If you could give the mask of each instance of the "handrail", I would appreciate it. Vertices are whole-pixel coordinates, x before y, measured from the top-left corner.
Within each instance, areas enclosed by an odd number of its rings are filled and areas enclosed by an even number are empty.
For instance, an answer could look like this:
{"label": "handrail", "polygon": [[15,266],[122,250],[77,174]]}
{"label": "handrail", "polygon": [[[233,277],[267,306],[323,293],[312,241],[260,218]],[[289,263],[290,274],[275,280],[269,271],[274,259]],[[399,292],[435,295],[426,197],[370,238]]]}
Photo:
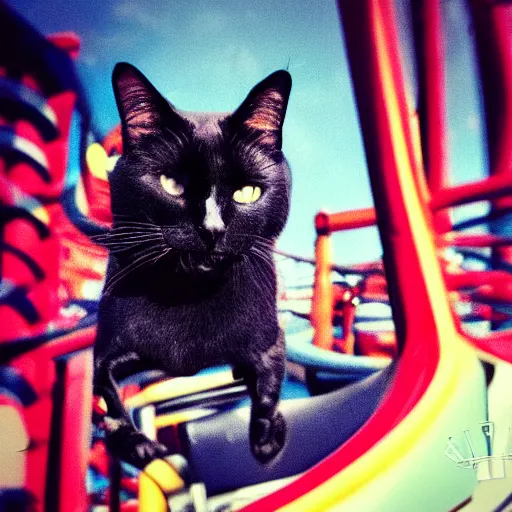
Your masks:
{"label": "handrail", "polygon": [[[474,21],[475,39],[482,80],[482,89],[484,100],[489,165],[490,173],[495,177],[509,178],[512,182],[512,151],[510,145],[512,137],[512,8],[509,4],[479,0],[470,1]],[[507,227],[512,224],[512,214],[508,213],[504,220],[490,222],[490,230],[495,234],[511,234]],[[507,262],[512,264],[512,247],[497,247],[493,249],[493,262]],[[512,193],[507,197],[499,197],[492,201],[492,214],[512,208]]]}
{"label": "handrail", "polygon": [[[384,466],[366,466],[360,459],[364,453],[366,460],[380,440],[379,451],[388,454],[380,462],[387,465],[398,447],[390,438],[401,439],[403,450],[403,437],[391,436],[393,429],[402,427],[401,423],[407,415],[414,417],[417,426],[422,413],[413,414],[417,401],[429,394],[431,383],[437,379],[435,389],[440,390],[440,381],[449,376],[452,387],[454,380],[453,371],[447,372],[446,363],[442,371],[438,367],[442,345],[446,358],[453,362],[454,352],[463,350],[449,306],[445,287],[436,253],[437,249],[433,235],[430,213],[417,187],[418,165],[414,147],[398,53],[398,41],[394,18],[393,2],[389,0],[341,0],[339,4],[348,57],[352,76],[379,226],[384,252],[384,264],[401,355],[396,370],[394,384],[370,420],[343,446],[327,459],[285,488],[247,507],[245,511],[273,510],[286,505],[288,510],[303,510],[328,508],[337,504],[382,470]],[[330,270],[328,256],[328,235],[320,231],[317,241],[317,262],[325,267],[323,276]],[[411,389],[409,382],[416,382]]]}
{"label": "handrail", "polygon": [[[425,2],[416,0],[412,2],[416,54],[418,63],[419,103],[418,107],[425,176],[428,183],[429,194],[434,196],[441,190],[448,186],[448,153],[445,90],[444,41],[441,12],[441,4],[436,1]],[[449,231],[451,227],[449,212],[445,211],[436,211],[433,215],[434,225],[438,231]]]}

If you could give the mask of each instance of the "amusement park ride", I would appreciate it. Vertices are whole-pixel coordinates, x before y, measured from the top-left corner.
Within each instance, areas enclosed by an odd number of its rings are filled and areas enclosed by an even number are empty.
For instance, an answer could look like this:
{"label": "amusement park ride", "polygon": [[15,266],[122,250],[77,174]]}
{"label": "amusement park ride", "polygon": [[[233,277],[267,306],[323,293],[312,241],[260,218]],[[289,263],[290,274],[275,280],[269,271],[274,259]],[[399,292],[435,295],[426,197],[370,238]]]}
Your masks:
{"label": "amusement park ride", "polygon": [[[504,427],[488,420],[486,392],[496,364],[512,364],[512,3],[503,1],[470,0],[483,94],[488,150],[488,177],[473,183],[451,186],[447,160],[443,34],[440,0],[411,0],[420,96],[417,111],[406,96],[393,0],[340,0],[339,8],[374,199],[375,208],[316,215],[316,255],[313,261],[275,252],[277,264],[315,265],[312,286],[284,282],[279,302],[287,340],[289,370],[280,405],[289,427],[289,438],[279,457],[265,467],[252,458],[247,438],[248,402],[245,385],[224,368],[215,368],[187,378],[166,379],[152,371],[124,381],[123,397],[140,428],[150,437],[166,444],[174,455],[153,461],[141,472],[108,457],[100,432],[91,427],[90,415],[102,413],[101,403],[92,403],[92,349],[95,331],[95,312],[106,266],[107,252],[90,238],[107,230],[110,223],[108,174],[122,150],[118,127],[104,138],[93,132],[90,113],[72,62],[78,57],[80,42],[72,33],[42,37],[19,16],[0,3],[0,469],[0,511],[33,510],[49,512],[90,511],[244,510],[248,512],[284,510],[407,511],[457,510],[469,503],[479,480],[505,477],[512,443],[500,454],[493,449],[494,431]],[[342,267],[332,260],[330,242],[336,232],[377,225],[383,248],[383,260]],[[455,224],[452,220],[455,207],[482,201],[490,207],[487,214]],[[384,306],[393,313],[381,329],[364,313],[366,305]],[[80,176],[72,176],[68,169],[73,147],[79,156]],[[504,511],[512,495],[493,507]],[[474,323],[488,327],[475,335]]]}

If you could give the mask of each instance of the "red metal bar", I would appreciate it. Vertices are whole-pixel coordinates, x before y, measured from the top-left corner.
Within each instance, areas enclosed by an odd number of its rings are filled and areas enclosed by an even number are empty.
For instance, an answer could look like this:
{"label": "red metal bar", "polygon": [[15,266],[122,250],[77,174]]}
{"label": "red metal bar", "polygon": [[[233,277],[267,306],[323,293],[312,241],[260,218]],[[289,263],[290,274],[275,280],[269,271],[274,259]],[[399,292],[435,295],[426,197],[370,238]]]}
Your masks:
{"label": "red metal bar", "polygon": [[337,231],[347,230],[375,225],[376,223],[376,216],[374,208],[364,208],[366,209],[361,209],[329,214],[322,212],[318,213],[315,218],[315,226],[317,233],[331,233]]}
{"label": "red metal bar", "polygon": [[75,510],[87,510],[88,500],[85,486],[88,461],[89,445],[89,436],[92,406],[92,350],[78,354],[69,360],[66,369],[64,407],[62,418],[61,459],[59,512],[67,512]]}
{"label": "red metal bar", "polygon": [[67,32],[60,32],[48,35],[46,39],[70,55],[70,58],[77,59],[79,55],[81,43],[80,38],[73,32],[69,31]]}
{"label": "red metal bar", "polygon": [[512,245],[512,237],[503,237],[490,234],[465,234],[450,232],[451,233],[446,233],[438,237],[439,243],[442,245],[449,245],[461,247],[500,247],[510,245]]}
{"label": "red metal bar", "polygon": [[[489,166],[492,180],[499,184],[500,179],[503,183],[503,193],[492,198],[492,211],[497,212],[509,209],[512,205],[512,149],[510,145],[512,138],[512,4],[508,2],[496,2],[488,0],[472,0],[471,5],[475,37],[481,72],[486,118]],[[497,331],[482,338],[471,337],[465,334],[477,348],[508,361],[512,361],[512,329]],[[510,302],[512,298],[512,286],[509,275],[500,279],[490,279],[480,285],[472,295],[473,300]],[[496,222],[491,222],[490,230],[493,234],[504,237],[510,236],[511,231],[512,215],[509,214]],[[493,251],[493,260],[498,263],[504,261],[512,264],[512,246],[494,246]]]}
{"label": "red metal bar", "polygon": [[[507,176],[512,179],[512,7],[510,2],[493,2],[486,0],[472,0],[471,4],[475,33],[475,37],[481,72],[484,99],[486,110],[487,142],[490,173],[494,176]],[[503,219],[491,223],[490,228],[493,233],[505,235],[511,233],[512,213]],[[493,258],[495,262],[504,261],[512,264],[512,247],[496,247],[493,252]],[[512,193],[506,197],[498,198],[492,202],[492,211],[498,211],[512,207]]]}
{"label": "red metal bar", "polygon": [[474,303],[472,299],[468,294],[459,294],[459,301],[468,302],[471,310],[461,315],[461,320],[465,322],[478,321],[487,321],[504,322],[511,319],[510,315],[497,311],[487,304]]}
{"label": "red metal bar", "polygon": [[[508,200],[512,192],[512,173],[508,174],[503,173],[499,175],[495,175],[480,181],[437,190],[436,194],[432,196],[429,205],[433,212],[448,208],[478,201],[504,198]],[[337,231],[359,228],[374,225],[377,219],[374,208],[366,208],[357,210],[328,214],[324,212],[318,213],[315,218],[315,227],[318,233],[331,233]],[[439,232],[445,232],[444,228]]]}
{"label": "red metal bar", "polygon": [[[430,194],[435,195],[440,190],[447,188],[448,184],[448,153],[445,96],[444,41],[441,14],[441,5],[439,0],[414,0],[412,4],[415,33],[419,80],[419,115],[424,166]],[[451,223],[448,211],[442,210],[433,214],[434,226],[438,232],[445,232],[451,230]]]}
{"label": "red metal bar", "polygon": [[[46,482],[48,467],[50,431],[52,416],[57,412],[52,401],[52,390],[56,381],[55,358],[81,351],[91,347],[94,343],[95,325],[91,327],[70,333],[55,339],[16,358],[10,364],[21,372],[33,388],[37,390],[38,400],[24,411],[24,419],[28,427],[28,431],[32,444],[31,448],[27,451],[25,488],[36,496],[41,497],[45,495]],[[72,404],[75,399],[83,408],[78,415],[90,422],[90,413],[86,412],[91,404],[90,398],[81,403],[76,393],[72,392],[73,396],[67,395]],[[80,430],[75,419],[66,426],[70,431],[65,429],[68,441],[74,445]],[[75,464],[83,465],[84,459],[77,448],[76,452],[69,444],[66,448],[72,448],[68,455],[75,457]],[[86,378],[82,391],[89,396]]]}
{"label": "red metal bar", "polygon": [[502,173],[477,182],[460,185],[441,190],[431,199],[430,207],[435,211],[444,208],[456,206],[477,201],[495,199],[512,195],[512,174]]}
{"label": "red metal bar", "polygon": [[503,282],[512,282],[512,276],[510,273],[503,271],[468,271],[458,274],[454,273],[446,274],[445,277],[449,290],[458,290],[466,288],[472,288],[484,285],[491,285]]}
{"label": "red metal bar", "polygon": [[512,330],[495,331],[485,336],[485,338],[481,338],[469,335],[466,331],[460,333],[467,338],[476,348],[487,354],[491,354],[496,357],[504,361],[511,362],[511,350]]}
{"label": "red metal bar", "polygon": [[[51,420],[54,409],[52,401],[52,390],[56,379],[55,364],[43,357],[33,357],[31,353],[17,359],[12,365],[21,371],[33,389],[37,389],[38,399],[34,404],[24,409],[23,416],[30,442],[30,448],[26,451],[25,476],[24,489],[43,502],[45,494],[48,466],[50,431]],[[41,504],[38,510],[42,510],[43,504]]]}
{"label": "red metal bar", "polygon": [[[441,189],[431,198],[429,205],[433,212],[452,207],[478,201],[504,198],[508,200],[512,192],[512,175],[505,174],[498,176],[493,176],[480,181],[465,184]],[[374,207],[330,214],[323,212],[318,213],[315,218],[315,228],[318,233],[331,233],[337,231],[353,229],[374,225],[376,221],[376,215]],[[441,233],[446,232],[442,228]]]}
{"label": "red metal bar", "polygon": [[326,349],[331,349],[333,344],[332,327],[332,323],[334,311],[334,292],[331,280],[331,256],[330,239],[328,234],[322,234],[317,237],[315,253],[316,261],[314,283],[314,292],[311,309],[311,322],[315,330],[313,342],[316,346]]}
{"label": "red metal bar", "polygon": [[337,313],[341,313],[342,329],[343,331],[341,339],[334,340],[334,344],[341,352],[348,354],[354,354],[355,336],[353,330],[355,320],[357,304],[355,298],[357,291],[347,288],[342,293],[340,298],[341,300],[341,308],[337,307]]}
{"label": "red metal bar", "polygon": [[[389,287],[400,357],[393,385],[372,417],[351,439],[330,456],[291,484],[273,494],[255,502],[243,509],[247,511],[276,510],[323,483],[363,454],[383,437],[409,413],[428,387],[438,364],[440,336],[450,336],[450,331],[455,331],[436,258],[429,213],[419,194],[416,179],[419,175],[410,127],[398,51],[398,41],[392,0],[340,0],[339,4],[370,176],[384,252],[384,263]],[[443,318],[443,325],[438,324],[439,318]]]}
{"label": "red metal bar", "polygon": [[[406,172],[413,172],[415,163],[411,147],[411,137],[400,65],[391,3],[387,1],[364,2],[364,8],[347,1],[341,3],[343,18],[347,15],[354,16],[358,10],[364,11],[368,18],[351,26],[344,22],[347,45],[353,77],[376,209],[384,252],[384,260],[391,301],[393,307],[399,345],[403,345],[405,334],[422,338],[427,332],[436,337],[432,306],[428,300],[428,285],[419,262],[420,247],[413,244],[413,222],[422,222],[425,234],[432,233],[429,214]],[[408,218],[407,201],[416,203],[425,215],[417,219]],[[364,23],[370,24],[372,30],[365,42],[359,31]],[[434,242],[426,238],[425,243]],[[421,310],[421,318],[416,318]],[[418,320],[412,322],[405,318]],[[420,307],[418,300],[423,301]]]}
{"label": "red metal bar", "polygon": [[[509,279],[508,281],[500,282],[493,285],[483,285],[477,288],[472,295],[473,300],[485,302],[508,304],[512,304],[512,280]],[[509,332],[511,344],[512,346],[512,328]]]}
{"label": "red metal bar", "polygon": [[355,336],[355,352],[359,355],[363,355],[371,357],[388,357],[392,358],[396,357],[396,342],[395,333],[392,331],[376,332],[366,331],[356,331]]}
{"label": "red metal bar", "polygon": [[96,330],[96,325],[94,325],[89,327],[67,334],[50,341],[38,350],[43,350],[46,358],[52,359],[64,356],[93,347]]}
{"label": "red metal bar", "polygon": [[[512,152],[509,144],[512,139],[512,4],[504,1],[500,2],[491,0],[471,0],[472,11],[477,47],[480,64],[484,97],[489,151],[489,160],[491,172],[495,175],[510,174],[512,167]],[[507,204],[512,206],[512,198],[508,198]]]}

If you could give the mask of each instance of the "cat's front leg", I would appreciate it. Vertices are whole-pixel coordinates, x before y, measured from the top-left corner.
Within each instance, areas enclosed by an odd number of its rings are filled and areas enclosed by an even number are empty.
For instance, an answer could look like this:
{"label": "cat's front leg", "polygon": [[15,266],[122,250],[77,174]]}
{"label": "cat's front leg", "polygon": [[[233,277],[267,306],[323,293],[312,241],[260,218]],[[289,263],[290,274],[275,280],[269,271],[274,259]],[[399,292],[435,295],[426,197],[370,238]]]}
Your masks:
{"label": "cat's front leg", "polygon": [[116,375],[123,373],[123,367],[136,367],[140,361],[137,355],[133,353],[129,353],[102,363],[97,361],[94,378],[94,395],[104,399],[107,406],[107,414],[103,420],[106,437],[106,443],[110,453],[124,461],[142,470],[150,462],[156,458],[167,455],[167,450],[164,446],[148,439],[143,433],[136,429],[129,414],[121,401],[116,381]]}
{"label": "cat's front leg", "polygon": [[251,365],[237,370],[242,372],[250,394],[252,403],[250,427],[250,437],[251,449],[255,457],[262,463],[268,462],[278,454],[284,445],[286,434],[286,425],[283,417],[277,408],[283,379],[285,371],[285,354],[284,333],[280,331],[275,344],[269,349],[253,360]]}

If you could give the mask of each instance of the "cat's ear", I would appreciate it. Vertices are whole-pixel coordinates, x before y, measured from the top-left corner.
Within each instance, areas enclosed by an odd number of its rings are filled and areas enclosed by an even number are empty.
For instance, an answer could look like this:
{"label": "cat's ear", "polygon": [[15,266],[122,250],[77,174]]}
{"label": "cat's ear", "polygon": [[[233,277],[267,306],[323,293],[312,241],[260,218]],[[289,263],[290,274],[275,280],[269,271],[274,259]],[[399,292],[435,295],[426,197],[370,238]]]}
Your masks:
{"label": "cat's ear", "polygon": [[142,136],[153,133],[160,129],[163,125],[168,123],[169,117],[179,117],[172,107],[138,69],[127,63],[118,63],[113,70],[112,81],[116,101],[121,121],[123,140],[128,144],[138,141]]}
{"label": "cat's ear", "polygon": [[263,144],[281,148],[282,138],[282,130],[292,84],[291,75],[286,71],[280,70],[271,74],[252,89],[240,107],[232,114],[231,119],[237,125],[253,131],[261,132],[259,139]]}

